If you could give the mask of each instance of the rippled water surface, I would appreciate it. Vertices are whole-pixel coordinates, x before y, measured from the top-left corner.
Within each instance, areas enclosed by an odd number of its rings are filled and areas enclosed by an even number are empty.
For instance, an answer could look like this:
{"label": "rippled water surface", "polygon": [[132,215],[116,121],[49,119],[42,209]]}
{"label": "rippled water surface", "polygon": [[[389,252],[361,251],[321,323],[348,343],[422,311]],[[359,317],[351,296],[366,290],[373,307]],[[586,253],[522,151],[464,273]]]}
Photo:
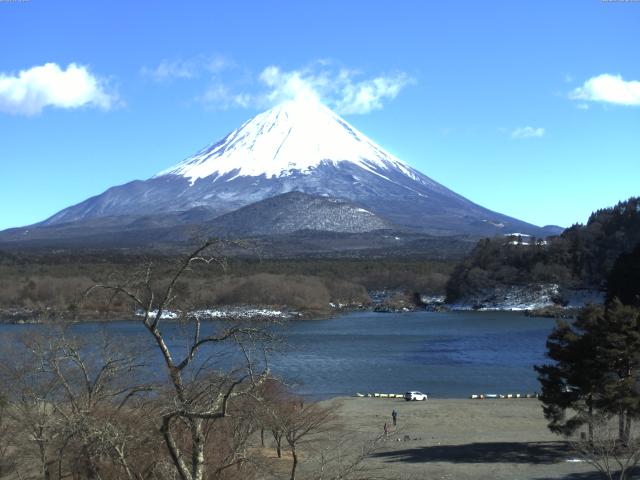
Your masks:
{"label": "rippled water surface", "polygon": [[520,313],[464,312],[441,313],[418,312],[403,314],[354,313],[338,319],[310,322],[298,322],[289,329],[287,336],[292,348],[287,354],[274,359],[277,369],[290,378],[303,382],[298,388],[301,393],[325,396],[373,392],[403,392],[410,389],[420,390],[439,397],[462,397],[474,393],[521,393],[537,391],[539,387],[532,366],[545,361],[544,355],[546,338],[554,324],[554,320],[526,317]]}
{"label": "rippled water surface", "polygon": [[[526,317],[520,313],[492,312],[460,312],[442,313],[420,312],[389,314],[359,312],[328,320],[294,321],[281,329],[288,346],[284,350],[270,355],[273,372],[284,377],[299,393],[319,398],[360,393],[401,393],[408,390],[420,390],[437,397],[465,397],[472,393],[521,393],[537,391],[539,387],[532,366],[544,361],[545,340],[554,324],[554,320]],[[149,346],[148,337],[136,322],[117,322],[112,324],[83,323],[73,327],[78,334],[91,335],[104,328],[132,341]],[[5,334],[39,328],[35,326],[2,325],[0,330]],[[167,335],[175,338],[173,346],[181,345],[176,326],[165,322]]]}

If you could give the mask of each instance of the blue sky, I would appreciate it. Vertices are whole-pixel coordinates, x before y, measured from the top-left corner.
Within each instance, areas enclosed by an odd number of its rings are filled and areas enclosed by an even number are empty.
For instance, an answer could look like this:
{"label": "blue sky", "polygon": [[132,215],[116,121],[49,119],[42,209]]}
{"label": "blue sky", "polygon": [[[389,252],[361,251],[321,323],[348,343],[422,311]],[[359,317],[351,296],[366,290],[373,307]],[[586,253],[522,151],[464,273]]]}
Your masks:
{"label": "blue sky", "polygon": [[0,1],[0,229],[33,223],[114,185],[148,177],[175,164],[273,103],[301,90],[311,89],[361,131],[430,177],[483,206],[539,225],[584,222],[592,211],[640,193],[640,2],[576,0],[418,2],[414,1],[360,1],[132,2],[10,1]]}

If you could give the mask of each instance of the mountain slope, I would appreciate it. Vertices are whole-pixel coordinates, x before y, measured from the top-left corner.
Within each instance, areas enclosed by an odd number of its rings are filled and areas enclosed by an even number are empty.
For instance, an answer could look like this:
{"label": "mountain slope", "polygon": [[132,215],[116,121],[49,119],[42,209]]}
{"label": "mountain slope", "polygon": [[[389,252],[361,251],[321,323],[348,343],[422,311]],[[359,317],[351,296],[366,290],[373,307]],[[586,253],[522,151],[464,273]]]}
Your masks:
{"label": "mountain slope", "polygon": [[55,214],[37,226],[57,226],[90,220],[126,218],[129,223],[131,217],[164,215],[204,208],[211,217],[220,216],[256,202],[289,192],[297,191],[316,196],[324,196],[354,203],[400,227],[436,235],[463,235],[486,236],[516,231],[541,236],[552,232],[481,207],[434,181],[383,149],[323,105],[312,102],[286,102],[253,118],[220,140],[174,166],[145,181],[135,181],[115,187]]}
{"label": "mountain slope", "polygon": [[342,200],[308,195],[300,192],[290,192],[257,202],[221,216],[211,222],[210,234],[241,237],[289,234],[303,230],[346,233],[361,233],[393,228],[393,225],[367,210]]}

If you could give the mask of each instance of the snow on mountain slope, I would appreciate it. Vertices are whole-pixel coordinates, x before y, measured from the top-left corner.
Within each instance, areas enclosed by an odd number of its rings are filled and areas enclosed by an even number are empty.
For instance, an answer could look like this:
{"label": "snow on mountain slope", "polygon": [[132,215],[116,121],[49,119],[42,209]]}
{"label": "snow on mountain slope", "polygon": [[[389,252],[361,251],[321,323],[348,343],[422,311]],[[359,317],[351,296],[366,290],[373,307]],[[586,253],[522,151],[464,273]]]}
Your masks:
{"label": "snow on mountain slope", "polygon": [[285,102],[272,109],[258,115],[228,135],[221,141],[206,148],[177,165],[159,173],[156,177],[171,174],[187,177],[193,185],[195,180],[212,176],[213,181],[229,173],[235,174],[224,181],[230,181],[239,176],[253,176],[280,177],[290,175],[294,170],[307,175],[322,162],[338,163],[348,161],[368,171],[384,178],[384,170],[396,169],[415,180],[419,179],[412,168],[399,159],[388,153],[325,106],[313,100]]}
{"label": "snow on mountain slope", "polygon": [[285,102],[252,118],[220,140],[181,162],[144,181],[137,180],[115,187],[59,212],[43,222],[39,226],[71,224],[97,218],[110,218],[155,215],[165,215],[203,208],[211,218],[234,211],[242,207],[292,191],[344,200],[361,206],[396,226],[436,235],[459,235],[489,236],[511,231],[521,231],[540,237],[545,236],[545,231],[538,227],[487,209],[446,188],[385,150],[326,107],[317,102],[306,100]]}

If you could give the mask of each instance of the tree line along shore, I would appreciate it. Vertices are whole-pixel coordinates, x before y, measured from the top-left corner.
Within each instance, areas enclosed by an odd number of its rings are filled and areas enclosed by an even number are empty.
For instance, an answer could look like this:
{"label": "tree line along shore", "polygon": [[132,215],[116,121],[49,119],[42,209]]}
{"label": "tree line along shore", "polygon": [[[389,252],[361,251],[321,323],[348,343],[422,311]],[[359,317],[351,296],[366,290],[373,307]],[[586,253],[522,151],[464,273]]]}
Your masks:
{"label": "tree line along shore", "polygon": [[[606,290],[614,268],[617,284],[633,284],[633,266],[640,247],[640,198],[631,198],[614,206],[594,212],[585,225],[576,224],[558,236],[543,240],[519,236],[508,236],[481,240],[467,256],[433,259],[426,250],[423,256],[374,258],[330,258],[262,259],[257,256],[227,256],[217,268],[184,276],[178,286],[181,295],[189,301],[191,308],[204,309],[219,305],[275,306],[299,312],[308,318],[320,318],[333,314],[336,308],[363,308],[376,303],[369,292],[391,292],[384,300],[388,310],[411,308],[421,304],[421,297],[446,297],[446,302],[480,309],[495,300],[496,292],[544,290],[552,290],[550,301],[539,314],[554,316],[566,316],[567,299],[573,289]],[[0,309],[3,319],[98,319],[109,313],[120,318],[131,313],[131,304],[121,298],[109,304],[109,312],[104,311],[104,298],[83,298],[83,292],[93,284],[116,278],[125,278],[152,265],[162,285],[183,254],[160,252],[88,251],[32,251],[21,252],[0,251]]]}

